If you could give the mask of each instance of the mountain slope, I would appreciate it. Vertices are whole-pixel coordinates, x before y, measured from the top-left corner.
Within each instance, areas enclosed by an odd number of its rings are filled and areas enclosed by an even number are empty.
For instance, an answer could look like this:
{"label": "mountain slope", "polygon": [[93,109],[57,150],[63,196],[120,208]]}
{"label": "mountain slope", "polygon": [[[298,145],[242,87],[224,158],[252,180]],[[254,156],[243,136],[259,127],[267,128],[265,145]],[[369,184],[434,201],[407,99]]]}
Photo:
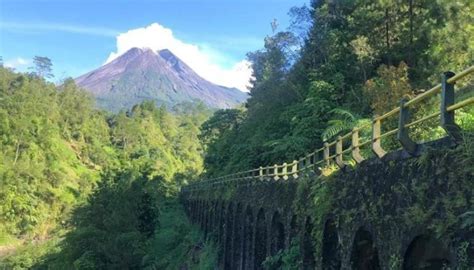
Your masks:
{"label": "mountain slope", "polygon": [[129,108],[144,100],[154,100],[159,104],[170,106],[184,102],[193,102],[200,101],[212,108],[227,108],[234,107],[247,99],[248,95],[236,89],[216,85],[202,78],[169,50],[161,50],[156,53],[150,49],[132,48],[124,54],[111,62],[95,70],[76,78],[76,83],[81,87],[92,93],[96,97],[98,106],[112,111]]}

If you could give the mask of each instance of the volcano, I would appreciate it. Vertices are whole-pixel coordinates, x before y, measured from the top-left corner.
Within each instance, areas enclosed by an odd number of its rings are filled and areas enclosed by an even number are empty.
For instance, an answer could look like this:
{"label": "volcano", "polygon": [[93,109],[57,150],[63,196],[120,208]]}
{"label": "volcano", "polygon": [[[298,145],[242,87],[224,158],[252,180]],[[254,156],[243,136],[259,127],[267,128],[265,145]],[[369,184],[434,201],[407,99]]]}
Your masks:
{"label": "volcano", "polygon": [[230,88],[214,84],[202,78],[180,59],[169,50],[154,51],[150,49],[138,48],[132,48],[119,57],[97,69],[75,79],[76,84],[92,94],[96,98],[98,107],[114,112],[129,108],[145,100],[153,100],[159,105],[164,105],[168,107],[187,102],[201,102],[211,108],[232,108],[246,101],[249,95],[235,88]]}

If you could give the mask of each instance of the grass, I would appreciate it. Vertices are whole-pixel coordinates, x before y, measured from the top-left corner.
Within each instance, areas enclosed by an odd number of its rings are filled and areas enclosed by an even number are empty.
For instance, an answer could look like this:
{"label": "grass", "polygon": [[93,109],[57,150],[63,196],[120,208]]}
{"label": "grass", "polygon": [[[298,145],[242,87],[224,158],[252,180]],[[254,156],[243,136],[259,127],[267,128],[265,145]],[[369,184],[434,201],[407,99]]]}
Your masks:
{"label": "grass", "polygon": [[196,226],[191,225],[182,208],[176,201],[169,201],[163,208],[160,218],[160,226],[152,240],[150,246],[150,255],[146,257],[147,263],[147,269],[183,269],[183,267],[190,270],[195,269],[203,270],[208,269],[214,269],[217,261],[217,251],[213,244],[203,240],[203,236]]}
{"label": "grass", "polygon": [[0,256],[0,270],[13,269],[13,270],[34,269],[34,266],[40,263],[45,257],[48,254],[56,252],[59,250],[59,244],[61,240],[60,236],[55,236],[55,237],[41,241],[34,240],[26,242],[22,242],[17,240],[15,248],[11,250],[11,254],[6,254],[6,256],[2,258]]}

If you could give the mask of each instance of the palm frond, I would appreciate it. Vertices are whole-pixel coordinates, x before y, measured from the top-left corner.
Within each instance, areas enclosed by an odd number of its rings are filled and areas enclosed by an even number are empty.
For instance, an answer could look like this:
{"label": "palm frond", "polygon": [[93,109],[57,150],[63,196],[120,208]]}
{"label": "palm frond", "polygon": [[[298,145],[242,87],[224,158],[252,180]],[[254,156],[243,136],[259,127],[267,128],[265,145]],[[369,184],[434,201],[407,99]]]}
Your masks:
{"label": "palm frond", "polygon": [[370,119],[365,118],[361,118],[360,116],[342,108],[335,108],[329,112],[335,117],[328,121],[328,127],[323,131],[321,135],[322,139],[326,141],[346,131],[350,131],[355,127],[360,127],[370,125]]}
{"label": "palm frond", "polygon": [[355,121],[360,118],[358,115],[353,113],[348,110],[341,108],[334,108],[328,113],[332,114],[336,116],[340,116],[342,118],[338,118],[340,119],[343,118],[353,120],[351,121]]}

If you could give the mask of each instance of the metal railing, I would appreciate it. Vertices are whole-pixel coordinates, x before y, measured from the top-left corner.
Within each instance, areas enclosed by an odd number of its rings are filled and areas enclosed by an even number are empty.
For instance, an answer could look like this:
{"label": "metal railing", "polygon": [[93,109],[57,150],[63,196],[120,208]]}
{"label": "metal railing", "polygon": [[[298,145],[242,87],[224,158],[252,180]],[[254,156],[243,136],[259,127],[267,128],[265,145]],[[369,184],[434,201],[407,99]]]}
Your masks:
{"label": "metal railing", "polygon": [[[333,161],[341,168],[347,165],[343,158],[351,153],[351,159],[358,163],[364,160],[360,148],[370,144],[372,150],[379,159],[388,153],[382,148],[382,139],[396,134],[400,144],[408,153],[413,154],[417,151],[417,143],[411,139],[408,132],[408,128],[440,116],[440,126],[456,141],[461,142],[461,129],[455,122],[455,111],[474,103],[474,97],[469,97],[456,103],[454,84],[461,79],[474,72],[474,65],[457,74],[446,72],[442,75],[441,83],[410,100],[402,99],[399,106],[384,114],[373,118],[371,125],[355,128],[350,132],[342,136],[338,136],[336,140],[324,143],[323,147],[314,151],[299,159],[288,163],[278,164],[240,172],[211,179],[199,181],[184,187],[182,191],[210,188],[232,182],[238,183],[247,180],[285,180],[291,178],[296,179],[304,172],[315,169],[319,166],[330,165]],[[440,110],[409,123],[409,110],[412,106],[441,93]],[[398,127],[382,133],[382,123],[397,113],[399,117]],[[370,126],[372,130],[372,138],[360,143],[360,131]],[[350,146],[344,149],[344,142],[350,139]]]}

